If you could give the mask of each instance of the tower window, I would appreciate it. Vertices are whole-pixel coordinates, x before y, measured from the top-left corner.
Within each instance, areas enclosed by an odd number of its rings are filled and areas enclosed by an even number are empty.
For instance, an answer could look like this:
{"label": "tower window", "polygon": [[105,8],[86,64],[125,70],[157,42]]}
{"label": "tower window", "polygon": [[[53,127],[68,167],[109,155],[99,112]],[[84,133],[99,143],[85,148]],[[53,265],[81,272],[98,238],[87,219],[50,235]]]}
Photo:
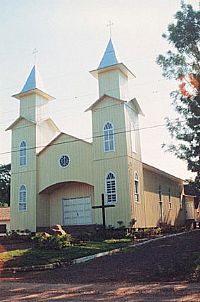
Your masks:
{"label": "tower window", "polygon": [[104,150],[105,152],[114,151],[115,146],[114,141],[114,128],[111,122],[107,122],[104,126],[103,130],[103,134]]}
{"label": "tower window", "polygon": [[20,143],[19,158],[20,166],[24,166],[27,165],[27,145],[25,141],[23,141]]}
{"label": "tower window", "polygon": [[21,185],[19,191],[19,211],[27,211],[27,190],[25,185]]}
{"label": "tower window", "polygon": [[137,172],[135,172],[134,175],[134,192],[135,202],[139,202],[139,178]]}
{"label": "tower window", "polygon": [[115,203],[117,202],[116,185],[116,179],[115,175],[111,172],[109,172],[106,177],[106,193],[107,199],[106,199],[108,204]]}

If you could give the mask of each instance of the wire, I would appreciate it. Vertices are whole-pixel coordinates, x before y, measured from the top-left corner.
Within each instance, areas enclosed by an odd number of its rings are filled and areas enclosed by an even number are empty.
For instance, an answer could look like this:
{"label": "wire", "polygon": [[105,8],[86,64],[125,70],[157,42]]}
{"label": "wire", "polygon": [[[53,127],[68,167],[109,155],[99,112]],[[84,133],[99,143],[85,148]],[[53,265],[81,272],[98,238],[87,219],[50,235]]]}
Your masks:
{"label": "wire", "polygon": [[[46,145],[42,145],[38,146],[30,147],[25,150],[29,151],[27,150],[32,150],[41,148],[50,147],[52,146],[65,144],[72,143],[79,141],[84,141],[87,143],[88,143],[87,140],[93,140],[97,138],[101,138],[105,136],[102,134],[94,136],[88,138],[80,139],[81,138],[76,138],[72,140],[64,142],[52,143],[50,143]],[[152,129],[160,127],[166,126],[166,124],[158,124],[156,125],[140,128],[128,130],[126,130],[115,132],[114,131],[114,135],[124,134],[125,133],[129,133],[133,132],[146,130],[148,129]],[[13,153],[21,151],[18,149],[16,150],[1,152],[0,155],[10,154]],[[184,121],[178,121],[181,123],[186,122]],[[53,138],[56,139],[56,138],[57,137]],[[25,127],[27,127],[26,125]]]}

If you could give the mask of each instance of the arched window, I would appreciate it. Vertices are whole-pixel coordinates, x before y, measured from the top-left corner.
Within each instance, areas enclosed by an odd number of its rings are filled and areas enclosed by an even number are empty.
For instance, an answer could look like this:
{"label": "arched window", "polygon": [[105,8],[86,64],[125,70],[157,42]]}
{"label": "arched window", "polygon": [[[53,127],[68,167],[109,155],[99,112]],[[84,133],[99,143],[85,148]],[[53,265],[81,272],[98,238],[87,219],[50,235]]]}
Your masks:
{"label": "arched window", "polygon": [[116,185],[116,179],[115,175],[111,172],[109,172],[106,177],[106,197],[107,197],[106,199],[107,203],[112,204],[110,203],[115,203],[117,202]]}
{"label": "arched window", "polygon": [[135,202],[139,202],[139,178],[137,172],[135,172],[134,175],[134,192]]}
{"label": "arched window", "polygon": [[104,126],[103,130],[103,134],[104,150],[105,152],[114,151],[115,146],[114,145],[114,128],[111,122],[107,122]]}
{"label": "arched window", "polygon": [[27,211],[27,190],[25,185],[21,185],[19,191],[19,211]]}
{"label": "arched window", "polygon": [[20,143],[19,158],[20,166],[25,166],[27,163],[27,145],[25,141],[23,141]]}

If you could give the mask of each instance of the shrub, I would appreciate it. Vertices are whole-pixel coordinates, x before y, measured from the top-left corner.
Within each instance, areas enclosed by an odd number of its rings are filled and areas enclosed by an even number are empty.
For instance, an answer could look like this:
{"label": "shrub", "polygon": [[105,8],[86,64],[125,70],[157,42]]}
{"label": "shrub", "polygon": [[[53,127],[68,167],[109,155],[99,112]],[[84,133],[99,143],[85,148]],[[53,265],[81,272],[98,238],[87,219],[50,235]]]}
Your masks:
{"label": "shrub", "polygon": [[50,249],[59,250],[65,248],[70,245],[71,245],[72,239],[71,234],[66,233],[65,235],[51,235],[47,233],[43,232],[44,233],[37,233],[32,239],[34,243],[36,248],[45,249]]}

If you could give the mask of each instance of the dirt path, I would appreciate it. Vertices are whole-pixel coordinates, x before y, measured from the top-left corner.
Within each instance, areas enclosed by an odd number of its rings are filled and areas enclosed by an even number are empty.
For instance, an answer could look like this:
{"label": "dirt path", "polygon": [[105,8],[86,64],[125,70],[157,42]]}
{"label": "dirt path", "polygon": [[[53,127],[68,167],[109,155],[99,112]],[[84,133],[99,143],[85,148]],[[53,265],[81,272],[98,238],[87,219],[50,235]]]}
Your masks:
{"label": "dirt path", "polygon": [[[195,255],[200,254],[200,231],[195,231],[177,237],[173,237],[159,240],[140,247],[134,248],[127,252],[101,258],[95,260],[87,263],[75,265],[50,271],[19,273],[11,277],[2,278],[0,286],[1,294],[1,301],[5,302],[10,301],[24,301],[23,295],[27,295],[26,301],[131,301],[200,301],[200,283],[186,283],[189,277],[188,270],[191,260]],[[12,283],[5,281],[13,281]]]}
{"label": "dirt path", "polygon": [[65,301],[70,302],[96,301],[107,302],[159,302],[164,301],[170,302],[174,301],[195,302],[200,301],[199,288],[199,284],[188,284],[185,282],[164,283],[136,284],[132,284],[123,282],[117,283],[112,282],[102,283],[97,283],[69,285],[49,284],[13,283],[0,283],[0,301],[3,302],[29,301],[31,302],[36,301],[40,302],[44,301],[63,302]]}

